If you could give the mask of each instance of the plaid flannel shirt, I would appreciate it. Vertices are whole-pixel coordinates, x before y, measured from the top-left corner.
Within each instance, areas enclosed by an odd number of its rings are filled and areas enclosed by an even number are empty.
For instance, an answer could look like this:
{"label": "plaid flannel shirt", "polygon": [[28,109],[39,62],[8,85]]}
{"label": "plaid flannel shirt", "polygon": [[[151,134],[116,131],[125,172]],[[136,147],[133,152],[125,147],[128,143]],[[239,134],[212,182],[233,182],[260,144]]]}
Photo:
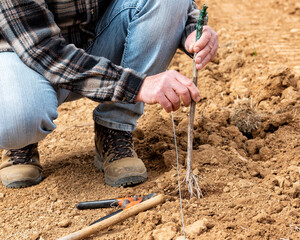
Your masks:
{"label": "plaid flannel shirt", "polygon": [[[97,21],[106,8],[110,1],[105,0],[6,0],[0,0],[0,51],[14,51],[26,65],[42,75],[54,85],[67,89],[99,102],[105,101],[110,102],[124,102],[133,103],[146,75],[127,68],[123,68],[114,64],[109,60],[103,57],[97,57],[89,54],[84,50],[95,35],[94,29]],[[190,9],[186,28],[183,34],[181,44],[183,47],[186,38],[195,28],[199,11],[195,3],[191,9]]]}

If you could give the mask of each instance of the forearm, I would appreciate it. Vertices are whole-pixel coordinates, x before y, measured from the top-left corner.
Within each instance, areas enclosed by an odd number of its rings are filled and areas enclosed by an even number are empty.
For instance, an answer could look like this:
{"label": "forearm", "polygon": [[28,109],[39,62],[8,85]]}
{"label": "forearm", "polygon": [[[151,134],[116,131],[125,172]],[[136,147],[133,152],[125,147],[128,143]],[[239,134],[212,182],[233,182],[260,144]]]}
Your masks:
{"label": "forearm", "polygon": [[0,1],[0,30],[2,35],[25,64],[42,75],[52,83],[97,101],[111,101],[118,102],[120,101],[133,102],[136,97],[145,75],[134,71],[130,69],[123,69],[122,67],[115,65],[107,59],[90,55],[83,50],[78,48],[71,44],[67,44],[54,20],[52,15],[47,8],[44,1],[40,0],[25,0],[21,1],[13,0]]}

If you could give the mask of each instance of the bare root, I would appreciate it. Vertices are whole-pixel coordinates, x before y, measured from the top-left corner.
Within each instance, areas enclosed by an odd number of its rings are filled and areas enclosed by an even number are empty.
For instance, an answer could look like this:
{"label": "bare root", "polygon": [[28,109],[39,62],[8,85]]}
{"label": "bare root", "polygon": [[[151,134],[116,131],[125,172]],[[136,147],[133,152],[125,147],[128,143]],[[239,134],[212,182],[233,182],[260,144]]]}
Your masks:
{"label": "bare root", "polygon": [[194,195],[195,196],[199,199],[203,197],[204,196],[202,191],[200,185],[203,185],[198,181],[204,181],[204,179],[203,178],[196,175],[191,171],[188,171],[185,178],[185,182],[187,183],[188,192],[190,193],[190,197],[191,199]]}

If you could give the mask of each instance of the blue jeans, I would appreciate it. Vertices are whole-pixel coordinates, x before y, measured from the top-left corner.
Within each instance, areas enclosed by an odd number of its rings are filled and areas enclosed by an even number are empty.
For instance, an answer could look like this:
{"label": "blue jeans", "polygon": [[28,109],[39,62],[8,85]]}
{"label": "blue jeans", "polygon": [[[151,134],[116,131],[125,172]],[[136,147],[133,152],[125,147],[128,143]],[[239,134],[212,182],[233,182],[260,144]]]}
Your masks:
{"label": "blue jeans", "polygon": [[[87,50],[91,54],[106,57],[116,64],[150,75],[156,74],[166,70],[178,47],[186,23],[188,10],[193,0],[113,0],[108,8],[97,24],[96,31],[97,35],[93,43]],[[0,57],[0,148],[7,149],[17,149],[44,139],[56,127],[53,121],[58,117],[57,107],[64,102],[75,100],[82,97],[52,85],[41,75],[27,67],[14,52],[2,52]],[[120,130],[133,131],[136,127],[136,122],[143,113],[144,103],[129,104],[119,103],[101,103],[93,112],[94,121],[106,127]]]}

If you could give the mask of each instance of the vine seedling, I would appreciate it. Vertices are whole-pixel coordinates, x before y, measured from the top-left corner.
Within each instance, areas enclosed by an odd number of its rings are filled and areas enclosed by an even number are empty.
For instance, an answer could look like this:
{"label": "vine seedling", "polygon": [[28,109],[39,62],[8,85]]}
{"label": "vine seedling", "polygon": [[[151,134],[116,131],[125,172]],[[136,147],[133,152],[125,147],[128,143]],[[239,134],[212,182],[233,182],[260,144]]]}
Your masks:
{"label": "vine seedling", "polygon": [[[200,187],[198,183],[198,176],[195,175],[192,170],[192,164],[193,142],[193,134],[195,111],[196,103],[193,101],[191,102],[189,118],[188,131],[188,135],[187,156],[187,169],[186,178],[185,178],[188,188],[189,194],[190,192],[190,197],[192,197],[196,194],[198,198],[204,197]],[[200,13],[200,15],[197,24],[197,28],[196,41],[199,40],[202,34],[203,26],[207,24],[207,13],[206,11],[208,7],[204,4],[203,3],[203,7]],[[198,70],[197,70],[195,61],[196,53],[194,54],[193,67],[193,81],[196,86],[197,86],[198,76]]]}

